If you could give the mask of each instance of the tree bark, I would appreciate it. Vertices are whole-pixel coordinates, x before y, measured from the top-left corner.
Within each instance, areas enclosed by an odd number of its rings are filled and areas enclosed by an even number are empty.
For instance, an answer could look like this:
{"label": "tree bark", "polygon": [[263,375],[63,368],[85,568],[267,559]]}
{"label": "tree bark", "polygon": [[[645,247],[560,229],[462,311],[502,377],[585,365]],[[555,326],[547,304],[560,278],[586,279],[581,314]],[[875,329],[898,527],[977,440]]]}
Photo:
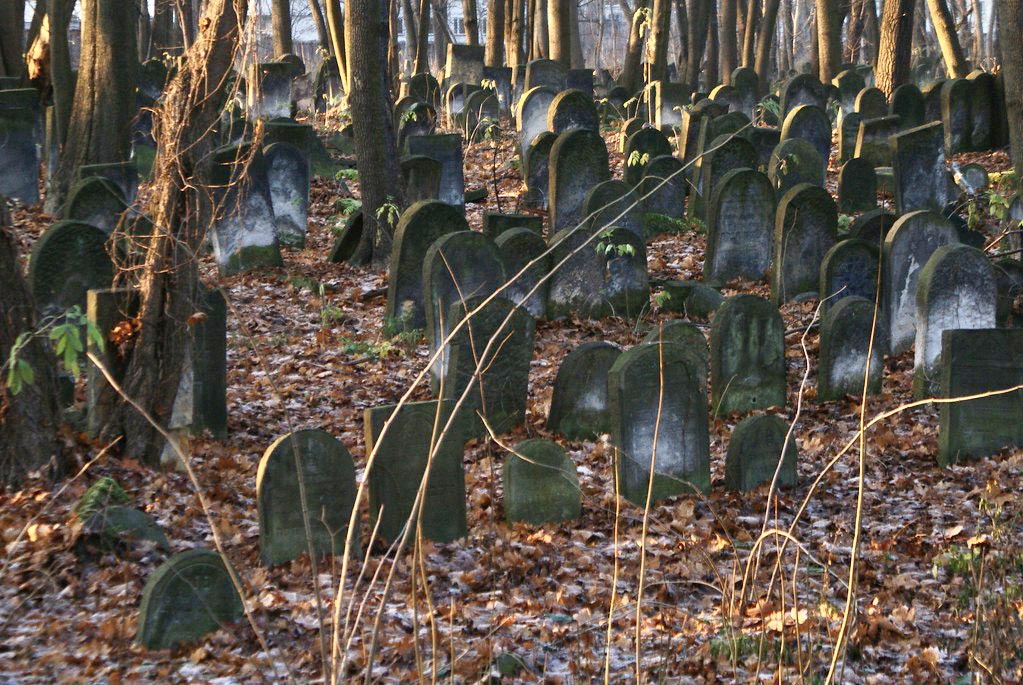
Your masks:
{"label": "tree bark", "polygon": [[927,0],[927,5],[934,31],[938,41],[949,78],[963,78],[969,73],[969,66],[966,60],[958,37],[953,19],[946,0]]}
{"label": "tree bark", "polygon": [[549,57],[550,27],[548,17],[547,5],[539,0],[531,0],[533,4],[533,54],[532,59],[540,59]]}
{"label": "tree bark", "polygon": [[447,17],[447,0],[438,0],[438,4],[434,6],[434,37],[435,59],[441,70],[446,62],[447,47],[449,40],[448,36]]}
{"label": "tree bark", "polygon": [[24,0],[6,0],[0,4],[0,76],[24,77],[26,68],[23,56],[25,49],[23,36],[24,30],[24,13],[25,5]]}
{"label": "tree bark", "polygon": [[480,43],[479,37],[477,0],[462,0],[463,12],[463,22],[465,30],[467,44],[473,46],[478,46]]}
{"label": "tree bark", "polygon": [[[841,38],[842,15],[839,0],[816,0],[817,27],[818,37],[818,78],[823,83],[830,83],[842,61]],[[762,34],[768,29],[765,25],[761,32]]]}
{"label": "tree bark", "polygon": [[770,88],[770,57],[779,7],[779,0],[766,0],[764,16],[757,46],[755,69],[758,77],[759,95],[766,95]]}
{"label": "tree bark", "polygon": [[688,62],[688,56],[689,52],[688,43],[688,28],[689,24],[686,0],[675,0],[676,32],[679,39],[679,52],[676,58],[676,66],[680,76],[684,67]]}
{"label": "tree bark", "polygon": [[858,58],[863,32],[864,15],[865,11],[864,4],[866,0],[852,0],[850,5],[849,20],[846,31],[846,42],[844,52],[844,61],[849,62],[855,62]]}
{"label": "tree bark", "polygon": [[512,0],[513,14],[511,18],[511,28],[510,45],[507,51],[508,66],[514,67],[524,64],[525,58],[523,47],[526,43],[526,36],[524,16],[526,3],[522,0]]}
{"label": "tree bark", "polygon": [[783,75],[793,68],[794,57],[792,48],[793,44],[793,34],[794,32],[791,0],[783,0],[780,9],[782,21],[782,31],[781,42],[778,47],[779,63],[779,74]]}
{"label": "tree bark", "polygon": [[293,53],[292,24],[291,17],[290,0],[271,0],[272,39],[275,58],[279,58],[283,55]]}
{"label": "tree bark", "polygon": [[744,25],[745,27],[743,45],[742,66],[753,66],[755,59],[756,31],[758,27],[760,15],[760,0],[749,0],[746,11]]}
{"label": "tree bark", "polygon": [[581,31],[579,22],[578,11],[579,7],[578,0],[568,0],[569,8],[569,26],[570,48],[570,68],[577,69],[582,69],[585,65],[581,42]]}
{"label": "tree bark", "polygon": [[418,41],[418,32],[414,13],[411,0],[401,0],[402,17],[405,30],[405,39],[407,58],[410,67],[414,65]]}
{"label": "tree bark", "polygon": [[135,14],[123,11],[123,4],[115,0],[81,0],[81,55],[73,105],[64,148],[61,153],[58,168],[49,186],[46,201],[46,211],[54,215],[62,205],[78,168],[85,164],[121,162],[129,159],[131,151],[131,123],[136,113],[135,89],[137,77]]}
{"label": "tree bark", "polygon": [[155,0],[152,27],[152,45],[151,54],[158,56],[164,52],[174,55],[178,54],[183,42],[179,23],[175,20],[176,4],[174,0]]}
{"label": "tree bark", "polygon": [[912,45],[914,9],[915,0],[886,0],[880,26],[880,42],[877,61],[875,67],[875,85],[889,97],[895,88],[909,80]]}
{"label": "tree bark", "polygon": [[631,27],[622,71],[619,78],[619,83],[627,89],[630,94],[637,92],[641,86],[641,75],[640,71],[644,39],[641,34],[641,26],[645,19],[647,4],[648,0],[637,0],[635,9],[632,15]]}
{"label": "tree bark", "polygon": [[504,13],[505,5],[504,0],[488,0],[487,13],[485,57],[485,65],[497,67],[502,66],[504,62],[504,30],[505,18]]}
{"label": "tree bark", "polygon": [[345,93],[350,93],[346,48],[344,32],[344,17],[341,11],[339,0],[324,0],[325,4],[327,23],[331,42],[343,89]]}
{"label": "tree bark", "polygon": [[48,0],[48,12],[50,20],[50,77],[54,110],[54,136],[59,151],[63,148],[69,124],[74,94],[74,87],[68,38],[68,26],[73,4],[66,0]]}
{"label": "tree bark", "polygon": [[650,35],[652,60],[650,66],[650,81],[661,80],[666,81],[668,76],[667,61],[669,39],[671,0],[653,0],[653,7],[652,11],[653,25]]}
{"label": "tree bark", "polygon": [[980,0],[971,0],[971,4],[973,24],[973,43],[972,56],[974,64],[979,67],[984,58],[984,44],[983,17]]}
{"label": "tree bark", "polygon": [[[55,472],[59,473],[61,465],[57,439],[57,430],[61,419],[56,372],[57,363],[45,335],[32,338],[16,356],[31,367],[34,377],[33,382],[25,384],[16,396],[6,384],[6,376],[0,380],[0,484],[16,485],[30,472],[42,468],[55,458]],[[22,276],[16,241],[9,232],[10,219],[4,204],[0,200],[0,358],[6,363],[20,334],[37,330],[35,307],[28,285]]]}
{"label": "tree bark", "polygon": [[319,44],[322,50],[326,52],[328,56],[333,56],[333,50],[322,9],[318,0],[308,0],[311,14],[317,33]]}
{"label": "tree bark", "polygon": [[721,83],[726,84],[731,84],[731,74],[738,65],[736,34],[737,28],[737,11],[736,0],[724,0],[721,10],[719,29],[719,60],[721,72]]}
{"label": "tree bark", "polygon": [[704,70],[706,83],[709,90],[721,83],[719,71],[718,14],[715,0],[709,0],[707,42],[705,50],[706,58]]}
{"label": "tree bark", "polygon": [[415,57],[415,65],[413,71],[414,74],[425,73],[429,73],[429,40],[431,9],[430,0],[420,0],[419,5],[419,20],[417,36],[417,43]]}
{"label": "tree bark", "polygon": [[[139,13],[138,18],[137,44],[138,52],[138,58],[140,63],[146,61],[149,56],[149,51],[151,43],[152,29],[148,12],[148,4],[147,0],[137,0]],[[52,14],[51,16],[51,31],[52,29]],[[53,0],[48,0],[52,4]]]}
{"label": "tree bark", "polygon": [[864,60],[872,64],[877,64],[880,41],[880,29],[876,6],[873,1],[866,1],[864,5],[866,12],[864,23],[864,45],[861,55]]}
{"label": "tree bark", "polygon": [[708,15],[714,0],[692,0],[688,11],[689,26],[688,45],[689,51],[683,83],[686,84],[690,93],[698,91],[700,73],[706,45],[708,21]]}
{"label": "tree bark", "polygon": [[571,67],[571,13],[569,5],[571,0],[547,0],[549,51],[549,58],[562,64],[566,69]]}
{"label": "tree bark", "polygon": [[996,7],[998,18],[998,38],[1001,54],[1010,144],[1010,152],[1017,179],[1023,178],[1023,45],[1020,40],[1023,30],[1023,0],[997,0]]}

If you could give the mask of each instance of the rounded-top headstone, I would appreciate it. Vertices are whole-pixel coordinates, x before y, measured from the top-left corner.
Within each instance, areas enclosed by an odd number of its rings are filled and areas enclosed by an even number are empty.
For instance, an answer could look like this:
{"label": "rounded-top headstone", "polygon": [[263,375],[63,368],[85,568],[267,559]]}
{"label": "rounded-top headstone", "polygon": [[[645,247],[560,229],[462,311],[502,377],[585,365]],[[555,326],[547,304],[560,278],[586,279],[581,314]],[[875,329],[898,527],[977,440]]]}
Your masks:
{"label": "rounded-top headstone", "polygon": [[581,493],[575,465],[557,443],[542,439],[531,439],[520,443],[508,454],[503,470],[505,516],[509,523],[524,522],[535,525],[558,522],[578,518],[581,513]]}
{"label": "rounded-top headstone", "polygon": [[607,342],[583,343],[572,351],[562,361],[555,379],[547,426],[548,430],[570,439],[592,439],[610,430],[607,377],[607,373],[623,351],[618,346]]}
{"label": "rounded-top headstone", "polygon": [[115,182],[108,178],[100,176],[90,176],[77,181],[71,188],[63,209],[63,218],[70,221],[85,223],[101,229],[109,235],[117,225],[123,212],[127,209],[121,189]]}
{"label": "rounded-top headstone", "polygon": [[778,192],[783,193],[792,187],[801,183],[808,183],[823,187],[825,162],[812,144],[799,138],[790,138],[779,143],[772,152],[768,168],[768,175]]}
{"label": "rounded-top headstone", "polygon": [[89,289],[110,287],[114,277],[114,265],[106,250],[107,234],[102,230],[92,225],[71,221],[60,221],[45,231],[33,247],[29,260],[28,279],[38,310],[45,315],[60,315],[76,305],[84,312],[86,305],[86,294]]}
{"label": "rounded-top headstone", "polygon": [[734,411],[746,412],[773,406],[784,406],[786,399],[784,344],[784,326],[779,310],[769,302],[755,295],[741,294],[727,299],[714,315],[711,332],[711,358],[712,402],[716,415],[724,415]]}
{"label": "rounded-top headstone", "polygon": [[579,90],[565,90],[558,94],[550,104],[547,115],[547,126],[549,130],[557,134],[573,129],[584,129],[598,132],[600,123],[598,112],[591,97]]}
{"label": "rounded-top headstone", "polygon": [[788,428],[784,420],[773,414],[748,417],[739,422],[732,431],[726,456],[725,471],[725,486],[728,490],[746,492],[761,484],[775,482],[778,487],[790,487],[796,485],[798,452],[794,435],[786,441]]}

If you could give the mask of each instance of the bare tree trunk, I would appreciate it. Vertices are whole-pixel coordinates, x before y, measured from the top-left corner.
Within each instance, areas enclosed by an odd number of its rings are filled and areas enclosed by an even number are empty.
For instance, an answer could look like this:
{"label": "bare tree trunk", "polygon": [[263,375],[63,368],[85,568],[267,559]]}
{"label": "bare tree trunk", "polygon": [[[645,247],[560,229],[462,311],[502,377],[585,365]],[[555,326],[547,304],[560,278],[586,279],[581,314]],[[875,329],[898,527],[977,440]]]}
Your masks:
{"label": "bare tree trunk", "polygon": [[743,66],[753,66],[755,59],[755,54],[756,34],[758,27],[760,15],[760,0],[749,0],[745,14],[745,27],[743,44],[742,63]]}
{"label": "bare tree trunk", "polygon": [[511,46],[507,53],[508,65],[513,67],[521,65],[525,63],[525,55],[522,49],[526,43],[525,4],[524,0],[512,0],[513,13],[511,31]]}
{"label": "bare tree trunk", "polygon": [[447,23],[447,14],[448,0],[439,0],[439,4],[435,4],[434,11],[434,36],[435,58],[438,65],[442,68],[446,61],[447,46],[449,42]]}
{"label": "bare tree trunk", "polygon": [[707,35],[708,17],[713,0],[692,0],[688,13],[689,23],[688,47],[689,51],[683,83],[686,84],[690,93],[697,91],[706,44]]}
{"label": "bare tree trunk", "polygon": [[293,52],[292,26],[290,0],[271,0],[272,35],[274,54],[276,58]]}
{"label": "bare tree trunk", "polygon": [[1017,178],[1023,178],[1023,45],[1020,40],[1023,30],[1023,0],[998,0],[996,7],[998,15],[998,36],[1003,72],[1006,110],[1009,131],[1010,151]]}
{"label": "bare tree trunk", "polygon": [[909,78],[912,46],[914,7],[915,0],[886,0],[881,21],[878,58],[875,67],[875,85],[889,97],[895,88],[907,82]]}
{"label": "bare tree trunk", "polygon": [[319,45],[329,55],[333,55],[333,50],[322,9],[318,0],[308,0],[311,14],[317,33]]}
{"label": "bare tree trunk", "polygon": [[24,44],[29,49],[35,42],[41,30],[43,18],[46,14],[46,2],[36,2],[32,17]]}
{"label": "bare tree trunk", "polygon": [[549,58],[560,63],[566,68],[571,68],[571,14],[569,4],[572,0],[547,0],[548,25],[549,35]]}
{"label": "bare tree trunk", "polygon": [[759,90],[759,95],[766,95],[770,87],[770,58],[780,0],[766,0],[765,11],[758,42],[755,64],[755,70],[758,76]]}
{"label": "bare tree trunk", "polygon": [[418,33],[411,0],[401,0],[401,4],[402,14],[405,31],[406,50],[408,63],[410,68],[414,65],[418,41]]}
{"label": "bare tree trunk", "polygon": [[479,38],[478,21],[478,13],[476,0],[462,0],[463,12],[463,21],[468,45],[477,46],[480,44]]}
{"label": "bare tree trunk", "polygon": [[846,31],[846,40],[844,52],[844,61],[849,62],[855,62],[858,56],[863,33],[864,5],[865,0],[852,0],[850,5],[849,20]]}
{"label": "bare tree trunk", "polygon": [[708,10],[708,24],[707,43],[705,51],[706,57],[706,61],[704,70],[708,89],[711,89],[721,82],[719,71],[718,16],[717,5],[716,0],[710,0]]}
{"label": "bare tree trunk", "polygon": [[74,87],[68,38],[68,26],[72,8],[68,0],[48,0],[50,23],[50,76],[54,109],[53,132],[58,150],[62,150],[65,142],[71,114],[74,94]]}
{"label": "bare tree trunk", "polygon": [[180,54],[180,49],[184,42],[180,24],[175,18],[177,7],[175,0],[155,0],[152,27],[152,51],[158,55],[165,52],[174,55]]}
{"label": "bare tree trunk", "polygon": [[[841,8],[838,0],[816,0],[818,47],[818,77],[822,83],[830,83],[842,61],[841,42],[841,27],[842,21]],[[762,32],[767,31],[765,26]]]}
{"label": "bare tree trunk", "polygon": [[[631,95],[641,88],[641,75],[640,71],[644,39],[641,33],[641,26],[644,20],[648,0],[636,0],[635,11],[625,16],[632,16],[631,25],[622,72],[618,80],[619,84],[625,87]],[[623,10],[629,6],[622,0]]]}
{"label": "bare tree trunk", "polygon": [[958,78],[965,77],[969,72],[969,68],[962,50],[951,14],[946,0],[927,0],[927,4],[934,29],[943,57],[946,67],[946,72],[950,78]]}
{"label": "bare tree trunk", "polygon": [[[151,42],[151,37],[152,29],[148,12],[148,4],[147,0],[137,0],[139,13],[138,20],[137,45],[138,51],[138,58],[141,63],[148,59]],[[48,0],[52,7],[53,0]],[[51,15],[51,32],[52,30],[52,13]]]}
{"label": "bare tree trunk", "polygon": [[549,50],[550,36],[550,27],[548,17],[547,5],[539,0],[532,0],[533,4],[533,23],[534,27],[533,44],[533,49],[534,53],[532,59],[548,58],[550,54]]}
{"label": "bare tree trunk", "polygon": [[792,13],[793,9],[791,0],[783,0],[781,6],[782,30],[782,35],[781,42],[778,48],[779,60],[779,70],[780,74],[785,74],[794,67],[793,42],[794,29]]}
{"label": "bare tree trunk", "polygon": [[650,76],[650,81],[661,80],[667,80],[667,60],[669,37],[671,0],[653,0],[653,28],[651,32],[651,46],[650,51],[653,57],[650,66],[651,71]]}
{"label": "bare tree trunk", "polygon": [[415,58],[415,65],[413,72],[416,74],[429,72],[429,40],[431,9],[430,0],[420,0],[419,5],[419,20]]}
{"label": "bare tree trunk", "polygon": [[736,38],[737,20],[737,9],[736,0],[724,0],[721,8],[719,46],[720,56],[721,80],[723,84],[731,84],[731,74],[738,65],[738,59]]}
{"label": "bare tree trunk", "polygon": [[387,84],[396,91],[399,83],[400,75],[402,71],[398,38],[400,31],[398,21],[399,21],[397,7],[398,0],[387,0],[388,16],[387,55]]}
{"label": "bare tree trunk", "polygon": [[485,57],[485,65],[497,67],[502,66],[504,62],[504,47],[503,33],[505,21],[504,12],[505,7],[504,0],[488,0],[486,34]]}
{"label": "bare tree trunk", "polygon": [[873,64],[877,63],[880,40],[880,31],[879,20],[875,3],[871,0],[865,0],[864,7],[866,11],[864,26],[864,44],[862,54],[862,58]]}
{"label": "bare tree trunk", "polygon": [[344,30],[344,18],[340,6],[339,0],[324,0],[325,4],[327,24],[334,55],[345,94],[350,92],[350,86]]}
{"label": "bare tree trunk", "polygon": [[579,5],[577,0],[568,0],[569,6],[569,25],[570,47],[571,54],[570,65],[572,69],[579,69],[584,67],[585,65],[581,44],[581,31],[578,14]]}
{"label": "bare tree trunk", "polygon": [[24,26],[24,13],[25,5],[24,0],[4,0],[0,5],[0,76],[24,77],[26,68],[23,56],[25,49],[23,40]]}
{"label": "bare tree trunk", "polygon": [[689,24],[686,0],[675,0],[676,32],[679,39],[679,53],[676,58],[676,65],[680,78],[684,68],[688,61],[689,48],[688,43],[688,28]]}

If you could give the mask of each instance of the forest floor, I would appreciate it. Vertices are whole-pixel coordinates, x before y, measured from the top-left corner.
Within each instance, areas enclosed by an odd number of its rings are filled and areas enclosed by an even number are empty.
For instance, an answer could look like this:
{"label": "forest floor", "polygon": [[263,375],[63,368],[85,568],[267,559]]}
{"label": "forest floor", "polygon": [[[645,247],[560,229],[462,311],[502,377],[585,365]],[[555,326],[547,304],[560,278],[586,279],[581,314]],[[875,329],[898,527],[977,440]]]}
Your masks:
{"label": "forest floor", "polygon": [[[644,540],[642,510],[614,499],[611,449],[607,441],[562,441],[544,428],[555,375],[564,355],[582,342],[607,340],[628,347],[659,321],[679,316],[656,306],[637,323],[621,320],[540,322],[537,327],[526,426],[502,438],[508,445],[536,435],[561,441],[579,471],[583,509],[579,520],[539,527],[504,523],[500,474],[504,451],[491,440],[471,442],[465,456],[469,536],[452,544],[422,543],[419,579],[413,588],[408,553],[399,564],[381,621],[373,673],[375,682],[486,682],[503,668],[505,682],[589,683],[598,680],[653,683],[824,682],[843,620],[859,495],[863,499],[855,607],[841,683],[969,683],[974,672],[986,682],[1021,682],[1023,672],[1023,451],[1014,450],[969,465],[937,466],[938,411],[928,404],[897,413],[867,431],[861,463],[858,445],[826,467],[856,434],[861,414],[858,397],[822,404],[815,402],[816,328],[810,328],[816,303],[784,305],[789,402],[780,415],[792,423],[799,450],[799,484],[768,506],[766,487],[742,495],[722,487],[727,438],[740,416],[710,418],[713,491],[706,497],[680,496],[652,507]],[[212,259],[203,268],[208,284],[220,283],[228,299],[228,439],[193,438],[189,447],[195,471],[271,656],[262,653],[253,628],[242,621],[188,648],[150,652],[133,644],[143,583],[167,555],[136,543],[117,554],[81,552],[71,510],[90,483],[110,475],[164,527],[175,551],[212,545],[211,529],[188,478],[180,472],[153,472],[70,429],[63,439],[73,465],[66,480],[54,483],[39,475],[20,489],[0,493],[0,534],[3,544],[0,596],[0,683],[208,683],[315,682],[321,672],[315,587],[331,613],[339,559],[323,561],[315,584],[306,558],[269,570],[260,565],[255,482],[259,458],[274,439],[295,428],[320,427],[345,442],[361,480],[364,461],[363,409],[397,401],[427,360],[426,341],[388,340],[382,332],[386,272],[326,261],[340,218],[333,202],[345,192],[341,181],[315,181],[306,249],[285,253],[286,265],[217,280]],[[502,211],[514,211],[523,188],[509,138],[470,147],[465,154],[467,189],[489,185],[485,203],[466,206],[470,226],[479,229],[483,209],[497,210],[495,168]],[[353,626],[344,669],[354,677],[365,669],[383,579],[392,565],[379,541],[368,560],[351,563],[345,610],[357,575],[366,574],[353,600],[369,599]],[[704,236],[689,233],[658,238],[647,248],[651,279],[700,279]],[[866,420],[911,401],[912,352],[887,359],[882,393],[867,400]],[[744,578],[750,551],[765,525],[787,530],[805,498],[807,507],[792,529],[794,540],[778,555],[777,537],[764,542],[759,564]],[[32,208],[13,213],[24,254],[52,219]],[[1006,155],[967,155],[993,171],[1008,168]],[[606,132],[616,177],[622,172],[616,132]],[[742,284],[726,292],[769,293],[766,283]],[[828,184],[833,193],[837,169],[833,159]],[[364,547],[371,528],[363,512]]]}

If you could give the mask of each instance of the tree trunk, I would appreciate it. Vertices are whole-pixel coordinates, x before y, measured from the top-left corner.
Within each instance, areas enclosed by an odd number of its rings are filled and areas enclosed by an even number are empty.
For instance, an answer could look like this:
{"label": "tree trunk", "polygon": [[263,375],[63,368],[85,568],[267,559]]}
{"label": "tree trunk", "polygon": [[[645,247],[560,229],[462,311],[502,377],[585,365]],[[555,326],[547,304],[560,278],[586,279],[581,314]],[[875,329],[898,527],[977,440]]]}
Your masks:
{"label": "tree trunk", "polygon": [[325,4],[327,23],[332,46],[344,92],[350,93],[346,48],[344,32],[344,18],[340,6],[339,0],[324,0]]}
{"label": "tree trunk", "polygon": [[318,0],[308,0],[311,14],[317,33],[319,45],[329,56],[333,55],[333,50],[322,9]]}
{"label": "tree trunk", "polygon": [[689,25],[688,45],[689,51],[686,67],[685,76],[682,82],[686,84],[690,93],[698,91],[702,63],[706,45],[708,21],[708,16],[714,0],[692,0],[688,13]]}
{"label": "tree trunk", "polygon": [[579,22],[578,11],[579,5],[577,0],[569,0],[569,25],[570,47],[570,67],[574,69],[582,69],[585,65],[581,43],[581,31]]}
{"label": "tree trunk", "polygon": [[479,38],[477,0],[462,0],[463,12],[463,21],[466,37],[467,44],[473,46],[478,46],[480,43]]}
{"label": "tree trunk", "polygon": [[1020,40],[1023,30],[1023,0],[998,0],[996,7],[998,14],[998,38],[1000,47],[1004,82],[1006,111],[1008,122],[1011,155],[1017,179],[1023,178],[1023,45]]}
{"label": "tree trunk", "polygon": [[671,0],[653,0],[653,8],[652,12],[653,26],[650,36],[652,60],[650,66],[651,71],[650,76],[650,81],[661,80],[666,81],[668,77],[667,62],[670,22]]}
{"label": "tree trunk", "polygon": [[766,95],[770,88],[770,57],[779,7],[779,0],[766,0],[764,16],[757,46],[755,65],[755,70],[758,76],[759,90],[759,95]]}
{"label": "tree trunk", "polygon": [[849,62],[855,62],[858,57],[863,32],[864,8],[864,4],[867,0],[852,0],[850,6],[849,21],[846,32],[846,42],[844,52],[844,61]]}
{"label": "tree trunk", "polygon": [[135,13],[123,11],[123,4],[115,0],[81,0],[81,55],[72,111],[64,146],[57,170],[50,184],[46,200],[46,212],[55,215],[62,204],[79,167],[85,164],[121,162],[129,159],[131,151],[130,125],[136,113],[135,89],[137,77]]}
{"label": "tree trunk", "polygon": [[562,64],[566,69],[571,67],[571,14],[569,3],[573,0],[547,0],[549,44],[549,58]]}
{"label": "tree trunk", "polygon": [[504,13],[505,5],[504,0],[488,0],[487,12],[485,58],[485,64],[489,66],[498,67],[502,66],[504,62],[504,37],[503,33],[505,21]]}
{"label": "tree trunk", "polygon": [[949,78],[963,78],[969,73],[969,66],[966,61],[955,27],[954,21],[952,17],[946,0],[926,0],[934,30],[943,56]]}
{"label": "tree trunk", "polygon": [[864,24],[864,44],[861,56],[864,60],[872,64],[877,64],[880,41],[880,33],[879,20],[875,3],[872,1],[866,1],[864,5],[866,12]]}
{"label": "tree trunk", "polygon": [[165,52],[174,55],[178,54],[183,41],[179,23],[175,20],[176,4],[175,0],[155,0],[152,27],[152,52],[156,57]]}
{"label": "tree trunk", "polygon": [[749,0],[745,15],[745,27],[743,45],[742,66],[753,66],[755,59],[756,31],[758,27],[760,15],[760,0]]}
{"label": "tree trunk", "polygon": [[631,94],[636,93],[641,88],[641,75],[640,71],[644,39],[641,34],[641,28],[644,18],[648,0],[637,0],[635,9],[632,15],[631,27],[622,71],[618,80],[620,85],[624,86]]}
{"label": "tree trunk", "polygon": [[46,3],[37,1],[35,6],[30,24],[24,43],[25,48],[30,48],[35,42],[39,34],[42,27],[43,18],[46,14]]}
{"label": "tree trunk", "polygon": [[[842,17],[840,4],[838,0],[816,0],[816,6],[818,41],[818,78],[823,83],[830,83],[842,61],[841,40],[841,33]],[[763,27],[762,34],[766,31],[768,27]]]}
{"label": "tree trunk", "polygon": [[431,10],[430,0],[420,0],[419,5],[419,21],[417,35],[417,43],[415,57],[415,65],[413,71],[414,74],[425,73],[429,72],[429,41]]}
{"label": "tree trunk", "polygon": [[414,13],[411,0],[401,0],[401,6],[403,22],[405,30],[405,37],[407,60],[411,69],[414,66],[417,47],[418,45],[418,32]]}
{"label": "tree trunk", "polygon": [[676,68],[681,78],[684,67],[688,62],[688,26],[689,26],[686,0],[675,0],[676,32],[679,39],[679,52],[676,58]]}
{"label": "tree trunk", "polygon": [[719,71],[718,14],[715,0],[710,0],[708,10],[708,22],[707,43],[705,51],[706,59],[704,71],[708,90],[721,83]]}
{"label": "tree trunk", "polygon": [[[44,335],[32,338],[18,353],[16,358],[28,364],[34,376],[31,383],[25,383],[17,396],[6,386],[6,374],[0,384],[0,485],[16,485],[30,472],[40,469],[56,458],[56,474],[61,471],[56,430],[61,420],[56,372],[57,363],[49,346],[48,338]],[[19,264],[17,243],[9,233],[10,220],[5,205],[0,201],[0,358],[6,363],[20,334],[36,330],[35,305]]]}
{"label": "tree trunk", "polygon": [[446,58],[447,46],[449,41],[447,27],[447,0],[439,0],[439,4],[435,5],[434,20],[434,37],[435,59],[440,68],[443,69],[446,62]]}
{"label": "tree trunk", "polygon": [[794,57],[792,48],[793,44],[793,36],[794,30],[792,12],[793,10],[791,0],[783,0],[780,9],[782,21],[782,31],[781,42],[778,47],[779,60],[779,74],[783,75],[793,68]]}
{"label": "tree trunk", "polygon": [[971,0],[972,15],[973,23],[973,61],[975,66],[979,67],[984,59],[984,46],[983,17],[980,0]]}
{"label": "tree trunk", "polygon": [[24,15],[25,5],[24,0],[4,0],[0,5],[0,76],[19,77],[24,77],[26,68],[23,56],[25,49],[23,40],[24,26]]}
{"label": "tree trunk", "polygon": [[272,37],[274,54],[274,58],[279,58],[283,55],[293,53],[292,28],[290,0],[271,0]]}
{"label": "tree trunk", "polygon": [[533,34],[533,59],[549,58],[550,27],[548,17],[547,5],[539,0],[532,0],[534,9],[533,14],[533,21],[534,25]]}
{"label": "tree trunk", "polygon": [[349,64],[352,87],[349,96],[365,226],[353,260],[384,265],[389,257],[392,240],[392,227],[377,219],[377,211],[389,202],[404,207],[391,113],[390,95],[384,73],[387,45],[387,0],[348,0],[345,28],[345,35],[349,50]]}
{"label": "tree trunk", "polygon": [[[148,12],[148,4],[147,0],[138,0],[138,25],[137,40],[138,58],[141,63],[148,59],[151,40],[152,29]],[[48,0],[52,7],[53,0]],[[52,13],[51,15],[51,32],[52,30]]]}
{"label": "tree trunk", "polygon": [[524,16],[526,3],[522,0],[512,0],[513,14],[511,20],[511,27],[510,46],[507,52],[508,66],[514,67],[524,64],[525,58],[523,47],[526,43],[525,26]]}
{"label": "tree trunk", "polygon": [[52,89],[52,98],[54,109],[53,132],[58,150],[63,149],[71,115],[74,87],[68,38],[68,26],[73,6],[66,0],[48,0],[48,12],[50,20],[50,77]]}
{"label": "tree trunk", "polygon": [[390,87],[396,92],[400,83],[401,65],[400,51],[398,41],[398,36],[400,32],[397,6],[398,0],[387,0],[388,5],[387,64],[387,81]]}
{"label": "tree trunk", "polygon": [[878,57],[875,67],[875,85],[889,97],[895,88],[907,82],[909,77],[912,48],[913,22],[915,0],[886,0],[880,26],[880,41]]}
{"label": "tree trunk", "polygon": [[721,83],[730,85],[732,73],[738,65],[736,34],[737,28],[737,9],[736,0],[724,0],[721,10],[719,30],[719,60],[721,72]]}

